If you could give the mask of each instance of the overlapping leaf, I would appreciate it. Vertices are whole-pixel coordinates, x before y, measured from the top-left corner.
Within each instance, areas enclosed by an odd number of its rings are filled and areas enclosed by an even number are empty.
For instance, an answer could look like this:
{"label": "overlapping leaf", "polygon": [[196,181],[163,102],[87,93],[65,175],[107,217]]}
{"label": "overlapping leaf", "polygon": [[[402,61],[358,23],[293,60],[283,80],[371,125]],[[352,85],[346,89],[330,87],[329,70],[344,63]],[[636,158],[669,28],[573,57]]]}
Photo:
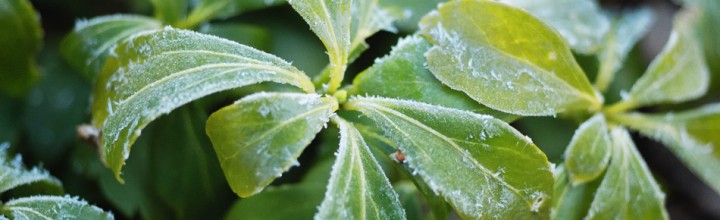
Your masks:
{"label": "overlapping leaf", "polygon": [[691,28],[695,18],[689,13],[681,13],[676,18],[673,31],[668,42],[663,50],[652,62],[644,74],[633,86],[628,95],[624,98],[623,102],[639,106],[663,103],[675,103],[697,98],[705,94],[708,88],[709,82],[709,75],[702,49],[697,42],[693,29]]}
{"label": "overlapping leaf", "polygon": [[38,79],[39,75],[35,60],[35,56],[42,44],[42,32],[39,17],[28,0],[2,0],[0,3],[0,25],[3,29],[3,34],[0,35],[0,69],[0,92],[4,92],[12,96],[22,96],[33,84]]}
{"label": "overlapping leaf", "polygon": [[49,175],[48,172],[39,168],[26,169],[22,161],[22,158],[18,155],[14,157],[10,157],[7,153],[9,146],[6,142],[0,145],[0,194],[19,186],[40,182],[48,183],[45,185],[52,187],[57,191],[62,191],[62,185],[57,179]]}
{"label": "overlapping leaf", "polygon": [[610,19],[602,12],[600,7],[594,0],[502,0],[500,2],[524,9],[556,29],[575,51],[586,54],[590,54],[598,52],[603,44],[603,36],[607,33],[610,28]]}
{"label": "overlapping leaf", "polygon": [[563,163],[560,166],[556,167],[554,172],[555,178],[553,204],[551,214],[551,219],[581,219],[586,216],[592,202],[594,193],[598,187],[601,179],[598,179],[592,182],[573,186],[570,182],[566,168]]}
{"label": "overlapping leaf", "polygon": [[610,135],[612,140],[612,158],[610,164],[602,182],[597,190],[586,219],[667,219],[668,217],[664,207],[664,201],[665,195],[660,189],[644,161],[640,156],[627,131],[621,127],[617,127],[612,130]]}
{"label": "overlapping leaf", "polygon": [[339,118],[336,118],[341,134],[340,145],[337,158],[332,170],[325,197],[315,218],[322,219],[406,219],[405,212],[402,207],[395,192],[377,160],[375,159],[360,133],[352,124]]}
{"label": "overlapping leaf", "polygon": [[297,158],[303,150],[323,127],[329,119],[333,111],[337,109],[337,102],[332,98],[321,98],[317,95],[311,95],[291,93],[258,93],[246,97],[232,105],[213,113],[208,121],[206,131],[212,142],[227,180],[233,191],[241,197],[247,197],[257,193],[292,166],[297,164]]}
{"label": "overlapping leaf", "polygon": [[464,92],[477,101],[489,107],[505,112],[522,115],[551,115],[571,110],[586,111],[599,109],[601,102],[574,58],[567,44],[557,32],[524,11],[493,1],[460,0],[442,4],[437,11],[426,16],[421,23],[422,32],[434,46],[426,54],[429,68],[438,79],[450,87]]}
{"label": "overlapping leaf", "polygon": [[184,104],[209,94],[261,82],[274,82],[290,84],[301,88],[308,92],[315,91],[308,77],[288,63],[272,55],[226,40],[189,31],[166,28],[161,30],[139,35],[118,46],[113,52],[115,56],[109,58],[95,86],[92,106],[93,124],[102,130],[101,144],[103,161],[115,172],[118,179],[120,170],[129,155],[130,147],[140,134],[142,128],[160,115],[167,113]]}
{"label": "overlapping leaf", "polygon": [[658,114],[648,115],[636,113],[622,115],[618,115],[617,121],[619,121],[634,129],[638,130],[643,134],[659,141],[665,144],[696,174],[717,192],[720,192],[720,134],[720,104],[713,104],[698,109],[677,113]]}
{"label": "overlapping leaf", "polygon": [[60,47],[62,54],[67,61],[75,68],[82,71],[87,77],[92,78],[98,75],[103,65],[114,46],[119,44],[128,39],[133,35],[143,31],[158,29],[161,27],[161,23],[151,18],[133,15],[110,15],[97,17],[89,20],[81,20],[77,22],[73,30],[64,39]]}
{"label": "overlapping leaf", "polygon": [[552,176],[549,164],[545,156],[531,141],[504,122],[490,117],[469,112],[409,101],[381,98],[355,98],[346,103],[345,107],[352,110],[358,110],[375,121],[392,141],[398,144],[399,148],[405,155],[405,160],[418,176],[423,178],[434,191],[445,198],[461,216],[470,218],[546,218],[549,214],[549,200],[552,194]]}
{"label": "overlapping leaf", "polygon": [[600,176],[607,166],[611,153],[610,141],[605,116],[598,114],[589,119],[580,126],[576,131],[565,153],[567,170],[571,181],[574,185],[591,181]]}
{"label": "overlapping leaf", "polygon": [[374,65],[356,77],[353,82],[354,87],[349,93],[357,95],[366,95],[413,100],[443,106],[471,111],[483,114],[489,114],[504,120],[516,118],[510,115],[490,109],[476,102],[463,93],[449,88],[436,79],[426,67],[426,62],[423,54],[430,48],[430,44],[418,36],[412,36],[401,39],[388,56],[376,60]]}
{"label": "overlapping leaf", "polygon": [[106,212],[101,209],[75,197],[63,196],[35,196],[29,197],[14,199],[2,204],[2,208],[1,213],[15,219],[114,219],[111,213]]}

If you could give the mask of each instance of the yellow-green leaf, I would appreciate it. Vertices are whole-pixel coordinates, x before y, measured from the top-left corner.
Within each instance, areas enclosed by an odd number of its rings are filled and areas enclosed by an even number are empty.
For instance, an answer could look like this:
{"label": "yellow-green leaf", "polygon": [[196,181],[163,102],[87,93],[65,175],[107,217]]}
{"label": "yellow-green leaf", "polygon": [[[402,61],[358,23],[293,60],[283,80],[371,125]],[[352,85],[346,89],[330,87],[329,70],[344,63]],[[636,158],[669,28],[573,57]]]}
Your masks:
{"label": "yellow-green leaf", "polygon": [[571,181],[574,186],[582,183],[586,183],[595,179],[602,174],[608,163],[611,152],[610,141],[605,117],[601,114],[597,114],[582,124],[576,131],[565,153],[567,170]]}
{"label": "yellow-green leaf", "polygon": [[439,5],[438,11],[429,14],[421,22],[422,32],[434,46],[426,54],[429,68],[438,79],[450,87],[464,92],[477,101],[491,108],[518,115],[551,115],[568,111],[591,111],[599,109],[601,101],[580,67],[575,60],[568,46],[559,33],[523,10],[493,1],[459,0]]}
{"label": "yellow-green leaf", "polygon": [[530,140],[504,122],[486,115],[410,101],[382,98],[354,98],[346,103],[345,108],[352,110],[358,110],[373,120],[384,131],[386,136],[398,145],[399,149],[405,156],[405,162],[413,169],[413,173],[426,181],[431,189],[448,201],[462,217],[475,219],[482,218],[513,218],[524,219],[533,218],[544,219],[548,218],[553,185],[553,178],[547,158]]}
{"label": "yellow-green leaf", "polygon": [[273,82],[290,84],[301,88],[308,92],[314,91],[312,83],[307,76],[287,62],[275,56],[223,39],[198,33],[170,28],[141,34],[120,45],[112,52],[94,88],[92,105],[93,125],[101,129],[101,155],[105,163],[115,172],[118,177],[125,160],[129,157],[130,147],[140,134],[142,129],[154,119],[184,104],[212,93],[262,82]]}
{"label": "yellow-green leaf", "polygon": [[42,33],[39,17],[28,0],[0,0],[0,24],[3,34],[0,34],[0,76],[0,92],[4,92],[11,96],[23,96],[37,80],[39,76],[38,70],[36,65],[35,56],[41,47],[42,41]]}
{"label": "yellow-green leaf", "polygon": [[337,101],[333,98],[323,98],[315,94],[283,93],[258,93],[246,97],[233,104],[213,113],[207,122],[206,131],[211,140],[226,178],[232,190],[241,197],[251,196],[259,192],[293,165],[298,165],[297,158],[303,150],[323,127],[337,108]]}
{"label": "yellow-green leaf", "polygon": [[314,219],[406,219],[405,212],[402,208],[397,195],[378,162],[374,157],[360,133],[351,123],[339,118],[335,118],[340,130],[340,146],[337,152],[337,158],[333,166],[325,197]]}
{"label": "yellow-green leaf", "polygon": [[585,219],[668,219],[664,204],[665,195],[660,189],[658,185],[644,161],[640,156],[626,129],[621,127],[615,127],[610,133],[612,141],[612,158],[610,164],[602,182],[597,190],[589,211]]}

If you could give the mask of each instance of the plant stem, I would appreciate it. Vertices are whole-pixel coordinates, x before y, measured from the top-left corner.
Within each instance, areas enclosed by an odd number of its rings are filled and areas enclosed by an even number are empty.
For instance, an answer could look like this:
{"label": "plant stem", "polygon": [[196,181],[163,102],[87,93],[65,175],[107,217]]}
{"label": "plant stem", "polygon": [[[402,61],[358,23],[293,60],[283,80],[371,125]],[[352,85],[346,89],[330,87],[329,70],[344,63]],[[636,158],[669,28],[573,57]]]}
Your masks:
{"label": "plant stem", "polygon": [[603,112],[607,115],[613,115],[619,113],[624,112],[628,110],[633,109],[637,107],[637,105],[634,101],[628,100],[623,100],[608,107],[603,110]]}

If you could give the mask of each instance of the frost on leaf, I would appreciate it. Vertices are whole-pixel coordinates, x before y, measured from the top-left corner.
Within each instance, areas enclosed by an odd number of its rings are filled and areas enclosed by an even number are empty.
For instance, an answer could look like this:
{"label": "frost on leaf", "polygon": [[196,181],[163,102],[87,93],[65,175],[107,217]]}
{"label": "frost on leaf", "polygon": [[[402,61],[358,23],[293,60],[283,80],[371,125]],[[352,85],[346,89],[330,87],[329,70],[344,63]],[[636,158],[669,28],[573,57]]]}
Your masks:
{"label": "frost on leaf", "polygon": [[55,191],[62,191],[61,183],[54,177],[50,176],[48,172],[42,169],[35,167],[31,169],[27,169],[23,163],[21,156],[17,155],[13,157],[9,156],[8,154],[9,143],[2,143],[0,146],[0,194],[17,187],[39,182],[44,182],[55,189]]}
{"label": "frost on leaf", "polygon": [[639,131],[644,135],[664,143],[674,153],[696,174],[717,192],[720,192],[720,134],[720,104],[713,104],[696,109],[677,113],[657,114],[649,115],[636,113],[624,115],[618,119],[628,126]]}
{"label": "frost on leaf", "polygon": [[428,14],[421,23],[422,33],[434,45],[426,54],[429,69],[439,80],[453,89],[462,91],[475,100],[491,108],[509,113],[521,115],[552,115],[570,110],[589,111],[598,109],[601,102],[582,70],[576,62],[567,44],[559,34],[532,16],[521,10],[497,2],[463,0],[442,4],[437,11]]}
{"label": "frost on leaf", "polygon": [[602,174],[608,163],[611,152],[609,135],[605,117],[601,114],[597,114],[582,124],[580,126],[575,133],[565,153],[565,161],[569,176],[573,185],[577,185],[581,183],[586,183],[593,180]]}
{"label": "frost on leaf", "polygon": [[7,214],[12,219],[99,219],[114,219],[113,215],[76,197],[71,197],[67,196],[36,196],[14,199],[3,204],[2,210],[3,214]]}
{"label": "frost on leaf", "polygon": [[226,178],[232,190],[241,197],[246,197],[256,194],[291,167],[298,165],[297,159],[300,154],[315,136],[325,125],[337,107],[337,101],[333,98],[322,98],[315,94],[281,93],[258,93],[246,97],[212,114],[206,125],[206,131],[212,143]]}
{"label": "frost on leaf", "polygon": [[405,213],[392,186],[358,130],[349,122],[336,117],[340,130],[341,138],[336,160],[333,166],[325,197],[314,219],[406,219]]}
{"label": "frost on leaf", "polygon": [[640,156],[627,131],[621,127],[616,127],[611,131],[612,147],[612,152],[611,161],[607,171],[601,184],[597,190],[586,219],[667,219],[668,217],[664,207],[665,194],[660,190],[659,186],[653,177],[644,161]]}
{"label": "frost on leaf", "polygon": [[101,129],[102,133],[101,143],[104,162],[119,176],[119,172],[129,155],[130,147],[140,134],[141,130],[154,119],[184,104],[212,93],[262,82],[273,82],[290,84],[301,88],[308,92],[314,91],[314,87],[308,77],[289,63],[275,56],[223,39],[190,31],[168,28],[162,30],[138,34],[123,44],[119,45],[111,54],[94,88],[92,105],[93,125]]}
{"label": "frost on leaf", "polygon": [[504,122],[486,115],[410,101],[381,98],[353,98],[345,105],[348,109],[360,111],[374,121],[399,148],[405,156],[405,161],[419,178],[423,179],[435,193],[440,195],[453,206],[462,217],[472,218],[546,218],[549,214],[550,200],[552,193],[552,176],[550,165],[545,156],[528,138],[522,135]]}

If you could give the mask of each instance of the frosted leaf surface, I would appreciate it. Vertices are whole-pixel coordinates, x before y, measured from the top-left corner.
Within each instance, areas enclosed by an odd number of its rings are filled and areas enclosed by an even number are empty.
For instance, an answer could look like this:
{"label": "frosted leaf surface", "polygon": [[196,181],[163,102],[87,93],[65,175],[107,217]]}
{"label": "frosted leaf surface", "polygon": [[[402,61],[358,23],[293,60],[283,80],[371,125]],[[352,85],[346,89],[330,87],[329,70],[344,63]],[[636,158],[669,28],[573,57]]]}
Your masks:
{"label": "frosted leaf surface", "polygon": [[599,109],[601,102],[582,70],[575,60],[567,44],[557,32],[524,11],[498,2],[462,0],[441,4],[438,10],[427,15],[421,22],[422,33],[434,45],[426,54],[429,69],[442,82],[451,88],[462,91],[475,100],[491,108],[509,113],[521,115],[551,115],[571,110],[590,111]]}
{"label": "frosted leaf surface", "polygon": [[319,208],[319,212],[315,215],[315,219],[406,219],[405,213],[392,186],[358,130],[350,122],[337,118],[340,131],[340,145],[335,163],[333,166],[325,197]]}
{"label": "frosted leaf surface", "polygon": [[148,17],[132,15],[110,15],[97,17],[89,20],[81,20],[77,21],[73,30],[63,40],[60,46],[61,52],[65,59],[75,68],[82,71],[87,77],[94,78],[100,72],[104,63],[108,57],[112,49],[117,45],[128,39],[139,32],[161,28],[160,22]]}
{"label": "frosted leaf surface", "polygon": [[709,85],[709,74],[702,49],[696,39],[693,29],[694,16],[689,13],[680,13],[676,18],[674,24],[674,29],[666,45],[660,54],[653,60],[644,74],[633,86],[628,95],[622,100],[625,102],[633,103],[639,106],[663,103],[676,103],[697,98],[705,94]]}
{"label": "frosted leaf surface", "polygon": [[20,155],[13,157],[6,154],[9,147],[8,143],[2,143],[0,146],[0,193],[3,193],[16,187],[30,184],[38,182],[43,182],[48,183],[47,185],[56,189],[56,191],[62,191],[62,186],[59,180],[49,175],[50,174],[46,171],[37,167],[30,169],[25,168]]}
{"label": "frosted leaf surface", "polygon": [[575,185],[588,182],[595,179],[602,174],[608,163],[611,152],[609,135],[605,117],[601,114],[597,114],[581,124],[575,133],[565,153],[565,162],[571,182]]}
{"label": "frosted leaf surface", "polygon": [[585,219],[667,219],[668,217],[664,207],[665,194],[660,190],[659,186],[653,177],[643,159],[641,158],[626,129],[621,127],[617,127],[611,130],[610,134],[612,142],[612,158],[602,182],[597,190],[589,211]]}
{"label": "frosted leaf surface", "polygon": [[301,88],[308,92],[315,91],[308,77],[289,63],[275,56],[223,39],[190,31],[169,28],[140,34],[115,49],[108,60],[94,88],[92,105],[93,125],[102,129],[101,150],[103,161],[119,176],[120,169],[129,155],[130,147],[140,134],[141,130],[154,119],[188,102],[216,92],[262,82],[273,82],[290,84]]}
{"label": "frosted leaf surface", "polygon": [[3,215],[9,216],[12,219],[20,220],[41,219],[55,219],[59,220],[82,219],[114,219],[113,215],[76,197],[64,196],[34,196],[14,199],[4,203],[1,211]]}
{"label": "frosted leaf surface", "polygon": [[652,25],[653,19],[653,15],[651,9],[647,8],[638,9],[622,13],[618,15],[619,17],[613,26],[611,31],[605,36],[607,43],[605,47],[601,52],[601,57],[607,57],[610,59],[617,59],[612,63],[616,64],[611,67],[613,72],[618,71],[622,66],[623,62],[634,45],[645,35]]}
{"label": "frosted leaf surface", "polygon": [[500,2],[516,7],[524,9],[541,20],[547,23],[557,30],[575,51],[585,54],[592,54],[598,52],[601,48],[603,44],[603,36],[607,33],[610,28],[610,20],[601,10],[595,0],[502,0]]}
{"label": "frosted leaf surface", "polygon": [[232,190],[241,197],[246,197],[256,194],[293,165],[297,165],[297,158],[308,144],[313,140],[315,136],[325,125],[337,107],[337,101],[333,98],[322,98],[315,94],[281,93],[257,93],[246,97],[229,106],[225,107],[211,115],[206,126],[206,131],[212,143],[226,178]]}
{"label": "frosted leaf surface", "polygon": [[327,50],[330,62],[330,75],[331,79],[330,86],[335,87],[339,86],[346,68],[351,48],[351,23],[353,23],[351,16],[352,0],[288,0],[292,6],[305,20],[309,25],[311,29],[320,39],[325,46]]}
{"label": "frosted leaf surface", "polygon": [[351,95],[365,95],[404,99],[408,99],[448,107],[472,111],[477,113],[486,114],[505,120],[511,120],[518,117],[491,109],[478,103],[463,93],[449,88],[436,79],[428,69],[424,54],[432,46],[420,36],[414,35],[401,39],[387,56],[376,60],[372,66],[357,76],[353,82],[354,88],[349,91]]}
{"label": "frosted leaf surface", "polygon": [[489,116],[411,101],[383,98],[353,98],[344,106],[351,110],[358,110],[371,119],[385,132],[385,136],[398,145],[400,151],[404,153],[406,162],[417,176],[422,178],[435,193],[440,195],[453,206],[460,215],[466,218],[492,218],[497,219],[514,218],[518,219],[537,218],[543,219],[548,217],[553,184],[551,169],[546,157],[530,140],[504,122]]}
{"label": "frosted leaf surface", "polygon": [[594,193],[598,188],[601,178],[588,183],[573,186],[570,182],[565,165],[561,164],[555,168],[554,175],[555,178],[553,202],[550,219],[581,219],[586,216],[593,199]]}
{"label": "frosted leaf surface", "polygon": [[676,155],[696,174],[706,183],[717,192],[720,192],[720,104],[713,104],[696,109],[678,113],[656,114],[649,115],[637,113],[622,115],[616,119],[629,127],[640,131],[644,135],[664,143]]}

